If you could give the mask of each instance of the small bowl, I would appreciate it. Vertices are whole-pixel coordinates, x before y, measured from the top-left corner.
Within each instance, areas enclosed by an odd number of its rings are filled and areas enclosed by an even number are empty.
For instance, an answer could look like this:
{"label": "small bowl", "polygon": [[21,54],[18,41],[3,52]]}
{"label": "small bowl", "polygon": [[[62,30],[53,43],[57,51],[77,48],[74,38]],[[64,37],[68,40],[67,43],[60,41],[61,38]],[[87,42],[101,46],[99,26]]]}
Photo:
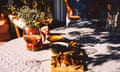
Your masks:
{"label": "small bowl", "polygon": [[69,44],[65,42],[54,42],[50,44],[51,49],[53,53],[58,53],[59,55],[60,52],[64,52],[69,50],[68,46],[69,48]]}
{"label": "small bowl", "polygon": [[59,45],[67,47],[69,46],[69,44],[65,42],[54,42],[51,44],[55,45]]}
{"label": "small bowl", "polygon": [[62,36],[57,35],[53,35],[49,37],[48,36],[48,40],[52,42],[65,40],[66,39]]}

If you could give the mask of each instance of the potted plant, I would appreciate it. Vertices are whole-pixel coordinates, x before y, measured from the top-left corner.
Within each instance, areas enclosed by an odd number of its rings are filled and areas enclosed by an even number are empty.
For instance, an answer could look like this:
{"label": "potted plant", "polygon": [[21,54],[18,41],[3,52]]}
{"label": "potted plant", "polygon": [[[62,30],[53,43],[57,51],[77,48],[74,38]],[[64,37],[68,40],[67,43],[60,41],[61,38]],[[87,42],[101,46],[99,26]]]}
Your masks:
{"label": "potted plant", "polygon": [[30,50],[37,51],[35,50],[40,50],[42,47],[42,40],[44,36],[43,35],[41,31],[40,32],[40,28],[42,25],[41,20],[44,18],[45,14],[44,12],[39,12],[41,11],[35,8],[29,8],[31,7],[24,5],[26,6],[23,6],[20,8],[11,7],[7,9],[11,10],[12,14],[13,15],[9,15],[9,17],[14,24],[18,24],[16,25],[23,29],[23,33],[24,39],[25,40],[27,44],[27,48]]}
{"label": "potted plant", "polygon": [[[23,0],[24,5],[21,7],[17,7],[14,5],[8,6],[10,5],[6,6],[9,8],[7,9],[11,11],[11,15],[9,15],[9,17],[12,23],[13,21],[13,24],[16,24],[19,28],[23,29],[24,38],[27,43],[27,47],[31,49],[29,50],[35,50],[32,48],[36,47],[40,47],[41,48],[43,47],[39,45],[42,44],[38,42],[42,42],[43,42],[44,39],[44,43],[46,40],[47,42],[48,32],[48,24],[50,24],[51,23],[53,19],[52,20],[51,9],[48,3],[49,2],[43,1],[45,0],[38,1],[34,0],[36,1],[30,1],[33,3],[25,2]],[[44,26],[44,27],[41,26],[45,25]],[[33,4],[31,5],[28,4]],[[30,38],[35,38],[33,39]],[[41,40],[42,38],[42,41]],[[36,51],[36,48],[35,49]]]}

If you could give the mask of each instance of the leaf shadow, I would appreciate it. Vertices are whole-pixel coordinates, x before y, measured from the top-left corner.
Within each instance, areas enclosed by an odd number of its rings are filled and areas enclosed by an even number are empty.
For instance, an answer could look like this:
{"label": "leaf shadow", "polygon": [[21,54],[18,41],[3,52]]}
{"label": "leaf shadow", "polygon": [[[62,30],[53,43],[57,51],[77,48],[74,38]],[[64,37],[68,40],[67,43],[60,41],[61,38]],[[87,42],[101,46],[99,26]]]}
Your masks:
{"label": "leaf shadow", "polygon": [[109,46],[111,47],[108,47],[110,51],[109,50],[110,54],[102,54],[94,55],[98,58],[95,58],[88,63],[91,64],[92,62],[93,66],[101,65],[109,61],[114,60],[120,60],[120,54],[118,52],[120,51],[120,47],[115,47]]}

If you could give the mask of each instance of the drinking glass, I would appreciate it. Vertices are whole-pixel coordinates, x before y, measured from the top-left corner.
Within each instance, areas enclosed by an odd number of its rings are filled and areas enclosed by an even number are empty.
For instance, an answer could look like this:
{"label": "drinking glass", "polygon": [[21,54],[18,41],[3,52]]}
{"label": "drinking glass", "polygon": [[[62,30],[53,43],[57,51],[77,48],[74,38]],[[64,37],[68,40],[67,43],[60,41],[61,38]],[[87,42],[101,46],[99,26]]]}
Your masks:
{"label": "drinking glass", "polygon": [[[23,30],[23,36],[25,43],[26,41],[26,46],[28,50],[33,51],[37,51],[43,48],[42,39],[41,32],[39,28],[25,27]],[[37,60],[33,58],[31,59],[29,59],[25,61],[25,65],[32,67],[36,66],[41,64],[41,61],[39,60]]]}
{"label": "drinking glass", "polygon": [[44,42],[46,43],[50,42],[46,39],[48,38],[49,30],[49,24],[51,24],[53,20],[52,14],[50,13],[46,13],[45,17],[42,19],[42,23],[45,25],[42,27],[41,26],[41,30],[45,36],[45,38]]}
{"label": "drinking glass", "polygon": [[35,28],[25,27],[23,33],[24,33],[23,36],[26,43],[26,46],[28,50],[35,51],[40,50],[42,47],[42,38],[40,30],[37,28]]}

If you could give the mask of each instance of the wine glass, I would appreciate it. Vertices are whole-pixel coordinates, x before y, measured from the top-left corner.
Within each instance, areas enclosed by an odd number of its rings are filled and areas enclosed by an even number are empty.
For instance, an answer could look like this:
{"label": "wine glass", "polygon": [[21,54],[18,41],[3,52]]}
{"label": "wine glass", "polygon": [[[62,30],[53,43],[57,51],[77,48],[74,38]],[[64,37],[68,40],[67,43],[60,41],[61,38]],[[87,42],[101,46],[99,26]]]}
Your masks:
{"label": "wine glass", "polygon": [[44,25],[45,26],[41,27],[41,30],[45,36],[45,40],[44,41],[45,43],[49,43],[49,41],[47,40],[49,32],[49,24],[51,24],[53,20],[52,14],[50,13],[46,13],[43,19],[42,18],[42,22]]}

